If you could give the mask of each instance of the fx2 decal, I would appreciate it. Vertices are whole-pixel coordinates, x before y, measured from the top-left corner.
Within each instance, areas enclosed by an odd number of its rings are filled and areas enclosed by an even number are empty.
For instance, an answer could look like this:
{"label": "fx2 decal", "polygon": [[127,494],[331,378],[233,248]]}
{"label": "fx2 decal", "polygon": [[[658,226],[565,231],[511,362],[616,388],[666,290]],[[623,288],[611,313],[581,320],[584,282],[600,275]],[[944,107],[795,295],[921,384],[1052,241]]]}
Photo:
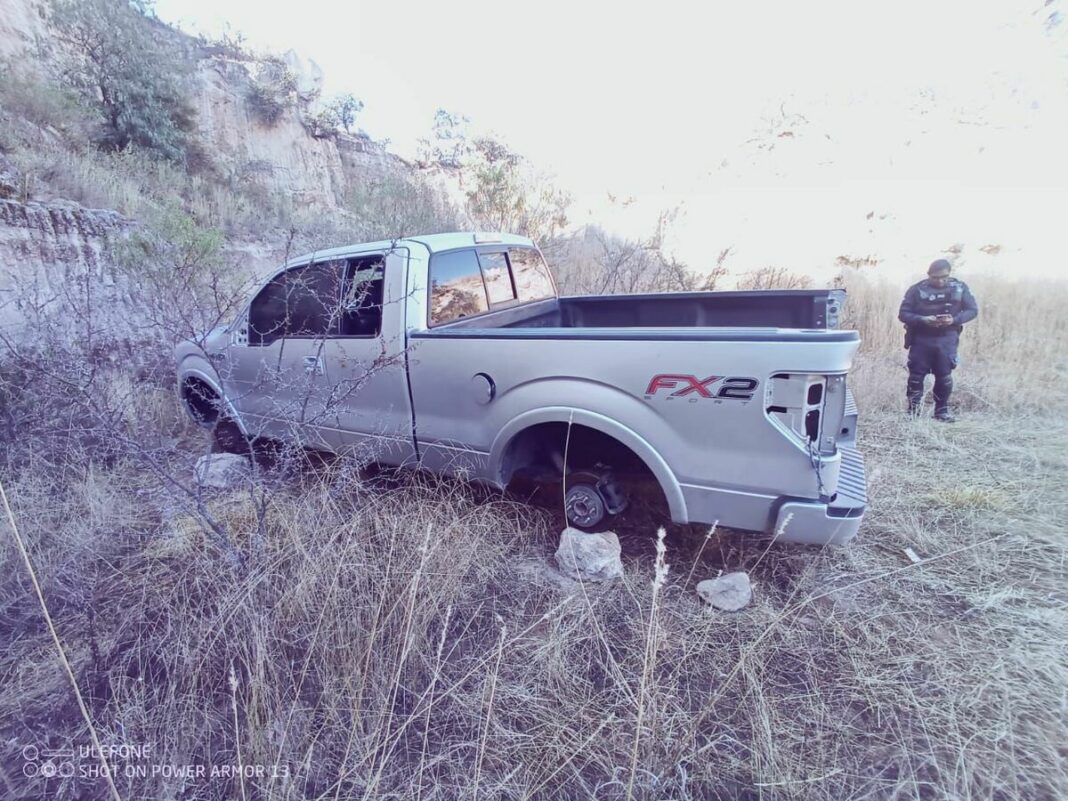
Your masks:
{"label": "fx2 decal", "polygon": [[645,392],[646,398],[652,398],[666,390],[666,399],[687,398],[692,402],[701,398],[738,400],[747,401],[752,399],[759,382],[755,378],[739,377],[710,376],[702,379],[692,375],[668,374],[658,374],[651,379]]}

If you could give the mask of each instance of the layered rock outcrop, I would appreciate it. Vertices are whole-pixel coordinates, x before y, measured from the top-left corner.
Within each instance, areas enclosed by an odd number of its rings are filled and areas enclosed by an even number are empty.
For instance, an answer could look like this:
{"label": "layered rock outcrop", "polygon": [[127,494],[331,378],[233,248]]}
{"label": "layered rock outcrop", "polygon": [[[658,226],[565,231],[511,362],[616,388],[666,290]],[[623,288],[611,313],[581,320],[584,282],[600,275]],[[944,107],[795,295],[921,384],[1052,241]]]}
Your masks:
{"label": "layered rock outcrop", "polygon": [[[222,55],[208,55],[197,60],[193,98],[200,144],[216,167],[235,180],[254,180],[268,190],[288,194],[296,204],[320,207],[342,206],[352,189],[359,183],[386,175],[408,173],[409,165],[365,136],[352,136],[342,133],[319,135],[313,118],[316,112],[316,71],[290,72],[297,90],[275,120],[268,123],[258,117],[250,100],[259,67],[255,61],[233,59]],[[290,71],[304,66],[290,53],[284,58]]]}
{"label": "layered rock outcrop", "polygon": [[[76,308],[88,292],[95,307],[94,314],[98,322],[117,332],[128,329],[130,306],[109,259],[109,247],[130,230],[133,222],[112,211],[89,209],[70,204],[25,204],[12,200],[0,200],[0,330],[9,335],[24,322],[53,318],[55,310]],[[50,324],[76,324],[69,320],[51,320]]]}

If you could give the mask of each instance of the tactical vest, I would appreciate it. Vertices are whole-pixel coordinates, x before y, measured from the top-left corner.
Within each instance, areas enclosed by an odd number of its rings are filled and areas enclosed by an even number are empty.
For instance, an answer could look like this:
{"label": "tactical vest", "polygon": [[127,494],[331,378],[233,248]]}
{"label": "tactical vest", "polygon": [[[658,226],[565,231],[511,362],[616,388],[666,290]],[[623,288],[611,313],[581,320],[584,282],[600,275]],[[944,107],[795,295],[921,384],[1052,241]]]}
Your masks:
{"label": "tactical vest", "polygon": [[917,285],[917,292],[918,300],[915,310],[919,315],[928,316],[943,314],[957,315],[962,309],[964,286],[961,282],[951,278],[943,289],[936,289],[930,286],[926,280]]}
{"label": "tactical vest", "polygon": [[[964,285],[955,278],[950,278],[940,290],[923,281],[916,285],[916,297],[915,312],[926,317],[938,314],[951,314],[956,316],[964,306]],[[925,336],[943,336],[952,331],[960,332],[962,326],[948,326],[944,328],[929,328],[925,326],[908,327],[906,345],[908,348],[912,335]]]}

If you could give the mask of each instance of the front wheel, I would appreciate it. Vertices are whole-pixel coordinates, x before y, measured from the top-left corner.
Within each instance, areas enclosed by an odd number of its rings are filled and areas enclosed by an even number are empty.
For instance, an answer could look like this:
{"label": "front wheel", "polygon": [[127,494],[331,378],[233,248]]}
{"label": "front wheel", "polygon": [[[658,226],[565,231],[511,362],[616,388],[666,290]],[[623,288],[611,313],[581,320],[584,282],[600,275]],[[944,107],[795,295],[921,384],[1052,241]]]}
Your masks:
{"label": "front wheel", "polygon": [[227,453],[241,455],[251,455],[251,444],[235,421],[226,416],[220,416],[212,428],[212,451],[216,453]]}

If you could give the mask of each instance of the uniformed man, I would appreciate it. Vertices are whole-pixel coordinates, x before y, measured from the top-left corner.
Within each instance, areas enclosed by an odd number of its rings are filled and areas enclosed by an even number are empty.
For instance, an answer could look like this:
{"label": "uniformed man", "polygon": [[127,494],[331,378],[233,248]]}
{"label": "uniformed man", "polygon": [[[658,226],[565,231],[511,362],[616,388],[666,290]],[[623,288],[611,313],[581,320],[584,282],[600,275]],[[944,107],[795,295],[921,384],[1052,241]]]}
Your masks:
{"label": "uniformed man", "polygon": [[916,415],[921,413],[925,379],[928,373],[934,373],[934,419],[945,422],[955,422],[949,408],[949,400],[953,385],[952,372],[958,362],[958,343],[963,324],[975,319],[978,313],[977,303],[965,283],[951,277],[951,265],[946,259],[938,259],[930,264],[927,279],[914,285],[907,290],[899,310],[899,318],[906,326],[905,347],[909,350],[907,393],[909,414]]}

